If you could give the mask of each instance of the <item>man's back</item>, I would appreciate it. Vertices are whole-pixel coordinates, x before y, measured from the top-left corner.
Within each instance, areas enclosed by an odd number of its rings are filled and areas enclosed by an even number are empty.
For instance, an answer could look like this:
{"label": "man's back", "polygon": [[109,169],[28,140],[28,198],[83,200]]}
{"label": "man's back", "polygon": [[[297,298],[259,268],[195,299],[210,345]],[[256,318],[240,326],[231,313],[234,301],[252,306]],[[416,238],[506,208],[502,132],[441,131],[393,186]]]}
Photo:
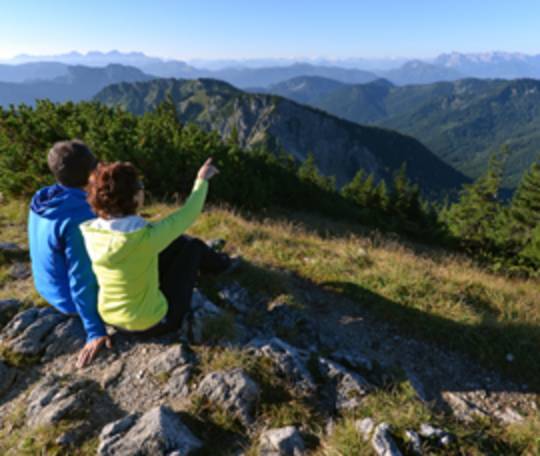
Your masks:
{"label": "man's back", "polygon": [[96,308],[97,285],[79,228],[80,223],[95,217],[86,200],[86,193],[82,190],[56,184],[39,190],[33,197],[30,209],[28,226],[29,244],[33,275],[36,288],[46,301],[63,313],[80,315],[89,340],[103,334],[104,330]]}

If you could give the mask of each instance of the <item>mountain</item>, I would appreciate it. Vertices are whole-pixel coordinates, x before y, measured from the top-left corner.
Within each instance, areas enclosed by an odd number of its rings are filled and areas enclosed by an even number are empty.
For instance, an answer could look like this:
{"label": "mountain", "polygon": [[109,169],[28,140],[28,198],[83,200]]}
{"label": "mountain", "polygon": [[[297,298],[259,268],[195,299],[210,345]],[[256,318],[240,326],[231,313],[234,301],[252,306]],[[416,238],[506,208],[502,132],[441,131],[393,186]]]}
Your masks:
{"label": "mountain", "polygon": [[540,55],[528,55],[520,53],[490,52],[485,53],[467,54],[452,52],[454,53],[442,54],[433,60],[434,64],[458,71],[469,76],[479,78],[496,78],[505,79],[528,78],[540,78]]}
{"label": "mountain", "polygon": [[23,103],[33,105],[36,99],[48,99],[56,102],[88,100],[105,86],[122,81],[142,81],[154,78],[136,68],[119,65],[109,65],[103,68],[96,68],[80,66],[65,66],[65,74],[50,80],[42,80],[20,83],[10,83],[0,82],[0,105],[18,104]]}
{"label": "mountain", "polygon": [[39,62],[37,63],[28,63],[19,65],[5,64],[0,64],[0,82],[15,82],[15,83],[39,80],[50,80],[67,74],[67,65],[56,62]]}
{"label": "mountain", "polygon": [[404,63],[401,67],[385,71],[376,72],[382,77],[389,80],[395,84],[399,85],[418,84],[426,84],[441,81],[450,81],[464,78],[464,75],[454,69],[428,63],[418,60],[415,60]]}
{"label": "mountain", "polygon": [[[540,154],[540,81],[531,79],[511,80],[492,80],[466,79],[458,81],[399,87],[382,80],[360,85],[339,84],[330,92],[322,88],[316,97],[316,86],[321,86],[321,81],[307,78],[302,90],[286,91],[282,89],[287,84],[282,84],[274,93],[300,101],[309,97],[309,104],[350,121],[371,124],[391,128],[418,138],[443,160],[470,177],[477,177],[485,168],[489,155],[507,142],[512,150],[506,168],[505,185],[515,187],[523,173]],[[333,83],[326,81],[325,88]]]}
{"label": "mountain", "polygon": [[375,174],[377,179],[388,178],[406,161],[409,176],[422,187],[425,192],[439,192],[458,187],[468,179],[443,162],[422,144],[413,138],[385,129],[361,126],[278,96],[246,93],[224,82],[210,79],[188,80],[161,79],[147,82],[125,83],[107,86],[94,99],[110,106],[119,106],[136,114],[151,111],[168,98],[175,104],[181,122],[194,122],[208,130],[215,130],[226,138],[236,129],[240,144],[246,148],[264,144],[276,152],[284,149],[299,161],[303,161],[309,153],[313,153],[316,163],[323,174],[336,176],[337,184],[341,186],[350,180],[360,168]]}

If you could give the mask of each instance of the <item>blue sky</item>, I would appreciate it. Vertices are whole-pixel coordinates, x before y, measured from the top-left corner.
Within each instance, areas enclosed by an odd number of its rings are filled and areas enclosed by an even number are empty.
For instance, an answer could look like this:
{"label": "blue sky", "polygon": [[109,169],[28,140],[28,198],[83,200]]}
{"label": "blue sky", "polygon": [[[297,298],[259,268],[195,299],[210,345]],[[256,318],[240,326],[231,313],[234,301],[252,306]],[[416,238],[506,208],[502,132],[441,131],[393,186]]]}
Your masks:
{"label": "blue sky", "polygon": [[431,57],[444,51],[479,52],[494,50],[540,53],[540,0],[275,0],[64,0],[0,0],[0,58],[8,58],[20,53],[37,54],[63,53],[72,50],[101,50],[142,51],[150,55],[184,59],[299,57]]}

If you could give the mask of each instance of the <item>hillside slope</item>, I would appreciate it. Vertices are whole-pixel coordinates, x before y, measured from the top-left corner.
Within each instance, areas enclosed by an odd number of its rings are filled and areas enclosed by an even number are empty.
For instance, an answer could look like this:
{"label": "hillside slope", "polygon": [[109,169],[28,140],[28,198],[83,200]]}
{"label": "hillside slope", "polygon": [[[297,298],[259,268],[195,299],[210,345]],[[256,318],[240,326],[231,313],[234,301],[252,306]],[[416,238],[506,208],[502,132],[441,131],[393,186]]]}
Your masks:
{"label": "hillside slope", "polygon": [[304,78],[303,85],[295,90],[289,90],[286,84],[275,86],[269,91],[296,100],[303,100],[309,93],[309,104],[346,119],[363,124],[370,124],[391,128],[418,138],[447,163],[471,177],[477,177],[485,168],[489,155],[506,143],[510,145],[511,152],[506,170],[505,184],[514,188],[522,174],[538,157],[540,150],[540,81],[529,79],[507,81],[470,79],[432,84],[397,87],[381,80],[361,85],[340,84],[332,91],[327,90],[329,82]]}
{"label": "hillside slope", "polygon": [[[539,342],[538,283],[506,279],[483,272],[466,260],[400,240],[384,238],[357,225],[345,225],[309,214],[266,214],[263,220],[220,209],[207,210],[189,233],[207,239],[219,237],[227,240],[226,252],[243,256],[239,267],[228,275],[201,278],[192,305],[194,312],[190,325],[170,336],[141,341],[114,333],[112,350],[103,350],[91,367],[78,371],[73,365],[84,340],[79,320],[54,313],[38,298],[28,274],[25,228],[26,205],[18,201],[0,205],[1,242],[0,255],[0,454],[56,454],[101,455],[124,454],[167,455],[175,449],[194,455],[259,455],[269,444],[269,430],[274,430],[271,441],[284,434],[301,455],[375,455],[376,440],[395,446],[405,455],[412,454],[411,431],[415,432],[421,454],[501,454],[513,456],[538,454],[539,361],[535,349]],[[174,208],[158,204],[144,209],[150,217],[163,216]]]}
{"label": "hillside slope", "polygon": [[193,122],[209,130],[215,130],[226,138],[236,129],[240,145],[247,147],[263,144],[277,152],[284,149],[299,161],[303,161],[309,153],[313,153],[316,163],[323,174],[335,176],[339,186],[350,180],[360,168],[374,174],[378,179],[390,177],[403,163],[407,163],[409,176],[427,192],[440,192],[459,187],[467,178],[445,164],[414,138],[385,129],[361,126],[280,97],[243,92],[224,82],[204,79],[196,80],[182,80],[166,79],[132,84],[119,84],[107,87],[98,94],[94,99],[110,106],[118,106],[137,114],[153,110],[165,100],[171,99],[177,108],[179,118],[183,122]]}

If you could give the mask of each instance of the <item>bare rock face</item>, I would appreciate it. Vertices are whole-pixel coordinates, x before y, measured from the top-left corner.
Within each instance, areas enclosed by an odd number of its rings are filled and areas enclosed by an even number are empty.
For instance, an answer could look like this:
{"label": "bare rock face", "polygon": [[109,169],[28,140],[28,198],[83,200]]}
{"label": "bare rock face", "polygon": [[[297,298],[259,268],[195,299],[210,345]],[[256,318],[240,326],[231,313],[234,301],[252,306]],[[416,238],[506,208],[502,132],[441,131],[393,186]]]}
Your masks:
{"label": "bare rock face", "polygon": [[373,449],[378,456],[401,456],[402,454],[397,446],[395,441],[391,433],[391,429],[389,424],[385,423],[380,423],[375,429],[371,440],[371,444]]}
{"label": "bare rock face", "polygon": [[197,393],[211,402],[219,405],[226,411],[237,418],[246,426],[253,422],[252,412],[260,396],[260,390],[257,384],[241,369],[234,369],[229,371],[219,371],[210,373],[203,378],[197,389]]}
{"label": "bare rock face", "polygon": [[306,366],[309,356],[308,352],[298,349],[278,338],[275,337],[270,339],[256,339],[251,341],[248,345],[255,355],[267,357],[271,359],[278,373],[288,379],[296,390],[306,394],[313,393],[316,389],[315,381]]}
{"label": "bare rock face", "polygon": [[131,455],[144,456],[151,456],[175,454],[188,455],[202,446],[201,442],[170,408],[163,406],[159,406],[150,410],[141,416],[135,414],[129,415],[117,421],[110,423],[104,427],[100,435],[100,444],[98,450],[98,456],[107,456],[118,455],[127,456]]}
{"label": "bare rock face", "polygon": [[328,383],[325,388],[326,396],[332,401],[331,406],[337,410],[345,410],[352,409],[358,406],[362,398],[372,390],[372,385],[360,375],[347,369],[336,362],[321,357],[319,360],[319,370],[322,376],[326,379]]}
{"label": "bare rock face", "polygon": [[23,355],[34,356],[40,354],[47,345],[46,338],[58,324],[66,319],[66,317],[52,308],[48,307],[46,308],[31,308],[18,314],[9,322],[0,335],[0,342],[6,345],[9,349],[15,353]]}
{"label": "bare rock face", "polygon": [[190,391],[189,386],[189,381],[192,375],[192,366],[188,364],[179,367],[175,369],[171,372],[170,377],[165,387],[164,391],[168,394],[175,397],[184,397],[188,396]]}
{"label": "bare rock face", "polygon": [[0,360],[0,396],[6,392],[13,383],[15,379],[16,373],[15,375],[15,370],[11,368],[6,365]]}
{"label": "bare rock face", "polygon": [[262,433],[260,439],[259,456],[300,456],[304,454],[304,442],[297,428],[293,426],[289,426],[276,429],[271,429]]}
{"label": "bare rock face", "polygon": [[85,409],[85,402],[89,392],[89,386],[87,381],[81,380],[66,383],[65,379],[55,375],[46,377],[34,387],[28,399],[28,404],[26,412],[26,421],[29,426],[39,426],[53,424],[73,414]]}
{"label": "bare rock face", "polygon": [[375,423],[373,419],[369,417],[355,421],[355,427],[357,431],[362,437],[364,441],[368,441],[375,427]]}

